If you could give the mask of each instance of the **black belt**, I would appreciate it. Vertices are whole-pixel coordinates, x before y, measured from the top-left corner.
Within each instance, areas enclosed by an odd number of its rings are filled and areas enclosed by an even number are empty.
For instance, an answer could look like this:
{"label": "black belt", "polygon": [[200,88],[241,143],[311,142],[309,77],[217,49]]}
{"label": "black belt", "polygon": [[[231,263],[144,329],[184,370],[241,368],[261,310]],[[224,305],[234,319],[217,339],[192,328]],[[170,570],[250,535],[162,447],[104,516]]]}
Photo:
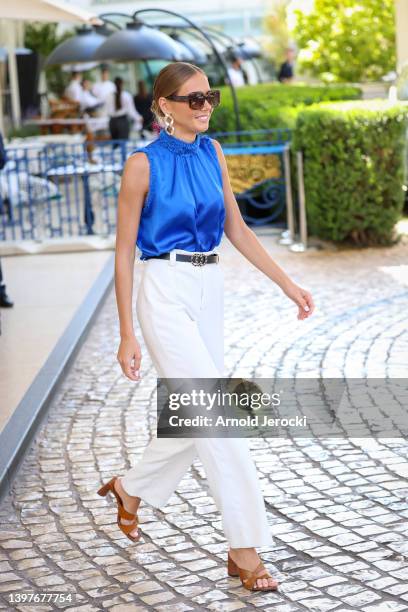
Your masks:
{"label": "black belt", "polygon": [[[176,261],[184,261],[192,263],[194,265],[202,266],[208,263],[218,263],[219,259],[219,255],[215,253],[211,254],[198,253],[194,253],[191,255],[176,253]],[[158,258],[163,259],[170,259],[170,253],[169,252],[156,256],[151,256],[144,259]]]}

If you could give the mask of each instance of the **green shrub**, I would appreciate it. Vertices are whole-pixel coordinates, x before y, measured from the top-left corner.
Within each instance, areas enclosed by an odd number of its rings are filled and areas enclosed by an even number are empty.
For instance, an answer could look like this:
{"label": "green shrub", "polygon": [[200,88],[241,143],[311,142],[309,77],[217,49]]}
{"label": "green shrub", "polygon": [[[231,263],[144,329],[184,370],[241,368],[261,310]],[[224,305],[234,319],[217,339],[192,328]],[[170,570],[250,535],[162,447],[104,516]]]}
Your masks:
{"label": "green shrub", "polygon": [[[241,126],[241,130],[250,130],[276,128],[294,128],[298,112],[309,105],[323,101],[329,101],[349,99],[357,99],[361,97],[361,91],[358,87],[345,85],[313,86],[299,84],[287,85],[275,82],[241,87],[236,89],[238,101]],[[236,122],[231,91],[229,87],[225,86],[221,88],[221,104],[214,112],[211,118],[211,132],[228,131],[237,131]]]}
{"label": "green shrub", "polygon": [[33,125],[24,125],[19,128],[12,127],[8,130],[7,135],[8,139],[17,138],[23,138],[37,136],[41,134],[39,126]]}
{"label": "green shrub", "polygon": [[404,204],[406,141],[408,106],[403,103],[391,106],[386,100],[370,100],[355,102],[333,103],[321,103],[302,110],[298,114],[292,140],[294,150],[303,149],[308,233],[331,241],[352,243],[362,246],[392,244],[395,240],[394,228],[402,213]]}

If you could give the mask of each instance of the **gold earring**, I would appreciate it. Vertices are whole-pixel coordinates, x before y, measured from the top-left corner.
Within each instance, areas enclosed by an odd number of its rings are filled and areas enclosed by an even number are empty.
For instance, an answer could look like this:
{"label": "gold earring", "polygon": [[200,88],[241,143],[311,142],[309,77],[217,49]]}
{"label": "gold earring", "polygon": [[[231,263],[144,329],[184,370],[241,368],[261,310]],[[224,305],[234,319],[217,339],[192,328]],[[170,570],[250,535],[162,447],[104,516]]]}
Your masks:
{"label": "gold earring", "polygon": [[174,119],[172,115],[167,113],[165,113],[165,120],[164,118],[165,124],[165,129],[168,134],[171,135],[174,133]]}

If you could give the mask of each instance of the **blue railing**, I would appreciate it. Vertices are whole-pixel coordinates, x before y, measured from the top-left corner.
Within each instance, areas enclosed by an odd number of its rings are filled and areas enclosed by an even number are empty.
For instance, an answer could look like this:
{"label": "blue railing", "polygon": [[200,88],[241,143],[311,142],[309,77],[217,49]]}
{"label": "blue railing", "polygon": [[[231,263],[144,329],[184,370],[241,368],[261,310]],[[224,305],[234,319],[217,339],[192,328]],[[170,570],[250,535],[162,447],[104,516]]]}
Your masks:
{"label": "blue railing", "polygon": [[[116,228],[117,199],[123,167],[128,156],[134,149],[148,143],[139,141],[119,140],[59,144],[37,143],[7,148],[7,164],[0,173],[0,240],[39,240],[47,238],[88,235],[95,234],[102,236],[115,235]],[[240,133],[249,137],[246,142],[234,142],[237,132],[228,132],[209,134],[221,143],[226,155],[260,153],[283,154],[289,143],[290,135],[289,130],[258,130]],[[264,181],[237,195],[238,202],[266,211],[274,209],[275,217],[286,203],[282,180]],[[243,209],[243,215],[249,223],[270,222],[274,216],[266,214],[263,219],[253,218]]]}
{"label": "blue railing", "polygon": [[107,235],[115,233],[116,221],[116,205],[122,170],[128,156],[140,143],[129,141],[101,141],[96,143],[91,153],[89,143],[61,144],[41,144],[15,148],[7,147],[7,163],[0,175],[0,240],[35,239],[92,234]]}

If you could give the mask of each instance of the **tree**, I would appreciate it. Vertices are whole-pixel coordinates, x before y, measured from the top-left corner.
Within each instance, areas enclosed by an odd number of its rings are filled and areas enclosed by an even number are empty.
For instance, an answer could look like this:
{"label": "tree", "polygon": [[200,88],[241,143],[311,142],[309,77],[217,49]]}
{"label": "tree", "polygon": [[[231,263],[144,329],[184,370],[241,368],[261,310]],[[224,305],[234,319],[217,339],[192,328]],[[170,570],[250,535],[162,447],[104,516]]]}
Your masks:
{"label": "tree", "polygon": [[396,59],[395,38],[395,23],[394,0],[315,0],[314,9],[307,15],[298,10],[294,11],[297,19],[293,34],[301,51],[298,57],[299,69],[325,80],[341,82],[356,82],[377,80],[395,68]]}
{"label": "tree", "polygon": [[269,54],[276,64],[280,64],[285,58],[285,52],[291,41],[290,34],[287,22],[287,13],[290,0],[275,0],[264,18],[263,23],[264,28],[268,34],[268,39],[263,45],[264,50]]}

